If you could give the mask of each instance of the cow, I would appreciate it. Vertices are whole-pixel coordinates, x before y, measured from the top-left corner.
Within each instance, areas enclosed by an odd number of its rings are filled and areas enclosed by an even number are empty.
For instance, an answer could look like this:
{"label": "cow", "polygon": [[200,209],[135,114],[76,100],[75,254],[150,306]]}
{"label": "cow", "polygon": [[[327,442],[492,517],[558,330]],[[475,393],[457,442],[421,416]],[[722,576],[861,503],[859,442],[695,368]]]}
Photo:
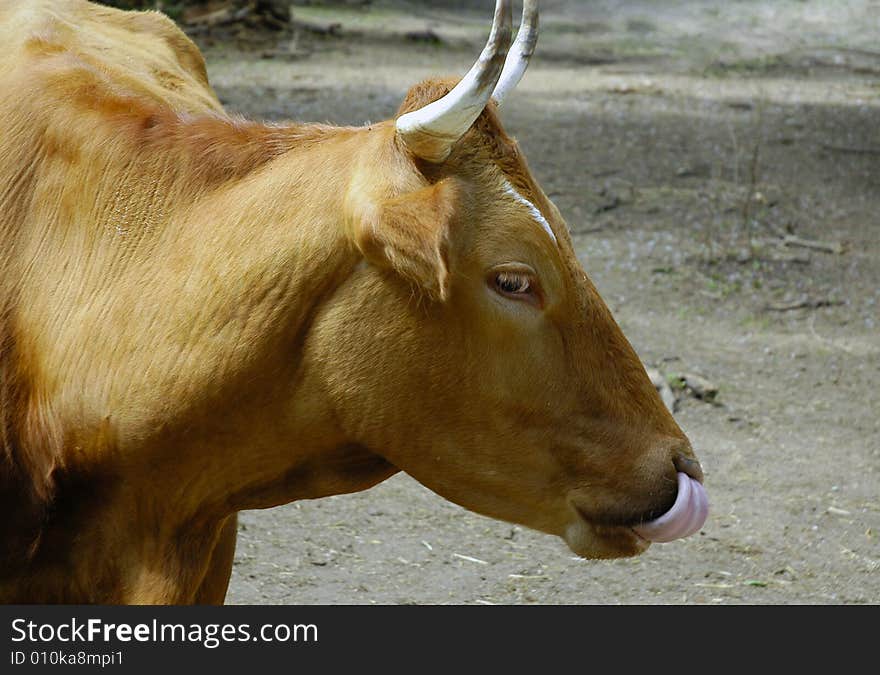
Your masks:
{"label": "cow", "polygon": [[518,146],[501,125],[498,106],[522,76],[538,35],[537,2],[527,1],[515,41],[510,0],[497,0],[490,37],[478,60],[462,79],[430,79],[411,88],[393,119],[354,128],[302,123],[267,124],[227,114],[212,91],[201,52],[169,19],[156,12],[126,12],[80,0],[0,1],[0,309],[0,600],[7,603],[222,604],[233,566],[237,512],[368,489],[402,470],[435,493],[474,512],[559,536],[582,558],[633,557],[653,543],[691,535],[703,526],[708,508],[701,467],[686,436],[660,399],[637,355],[579,262],[564,219],[533,177]]}

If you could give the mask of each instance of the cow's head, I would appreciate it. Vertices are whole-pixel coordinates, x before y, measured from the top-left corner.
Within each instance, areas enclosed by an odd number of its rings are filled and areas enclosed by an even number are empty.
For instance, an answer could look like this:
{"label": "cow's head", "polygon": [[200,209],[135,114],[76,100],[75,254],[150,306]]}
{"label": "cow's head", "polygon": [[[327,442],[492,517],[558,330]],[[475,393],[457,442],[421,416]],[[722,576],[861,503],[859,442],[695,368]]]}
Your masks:
{"label": "cow's head", "polygon": [[521,77],[537,31],[536,3],[526,2],[523,25],[510,57],[510,2],[498,1],[490,42],[472,71],[454,87],[436,80],[411,89],[396,122],[387,126],[387,142],[367,174],[355,178],[347,200],[352,239],[365,259],[319,320],[316,362],[325,366],[327,385],[345,433],[444,497],[477,512],[562,536],[575,552],[588,558],[639,554],[649,543],[691,534],[703,524],[707,507],[700,468],[686,437],[660,399],[637,356],[579,262],[563,218],[535,181],[515,143],[502,129],[495,112],[498,100]]}

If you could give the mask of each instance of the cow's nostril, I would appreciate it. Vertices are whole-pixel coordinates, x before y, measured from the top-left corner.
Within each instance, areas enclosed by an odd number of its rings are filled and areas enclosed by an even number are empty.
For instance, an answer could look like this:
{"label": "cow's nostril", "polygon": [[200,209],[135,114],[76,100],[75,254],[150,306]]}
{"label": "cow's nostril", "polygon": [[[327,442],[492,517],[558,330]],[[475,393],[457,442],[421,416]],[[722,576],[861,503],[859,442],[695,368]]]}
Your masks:
{"label": "cow's nostril", "polygon": [[704,478],[703,471],[699,461],[692,457],[690,457],[681,452],[677,452],[673,459],[673,463],[676,469],[681,472],[702,483]]}

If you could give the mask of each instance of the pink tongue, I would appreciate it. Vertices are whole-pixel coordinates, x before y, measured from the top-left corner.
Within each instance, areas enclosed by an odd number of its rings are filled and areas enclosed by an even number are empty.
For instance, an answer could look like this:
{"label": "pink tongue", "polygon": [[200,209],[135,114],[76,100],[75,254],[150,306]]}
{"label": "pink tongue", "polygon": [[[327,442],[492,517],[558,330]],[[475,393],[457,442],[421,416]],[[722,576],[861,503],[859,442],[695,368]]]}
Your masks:
{"label": "pink tongue", "polygon": [[638,535],[652,542],[667,542],[692,535],[702,527],[707,517],[709,505],[707,496],[702,484],[680,471],[677,476],[678,480],[678,493],[675,502],[669,511],[652,521],[638,525],[633,528]]}

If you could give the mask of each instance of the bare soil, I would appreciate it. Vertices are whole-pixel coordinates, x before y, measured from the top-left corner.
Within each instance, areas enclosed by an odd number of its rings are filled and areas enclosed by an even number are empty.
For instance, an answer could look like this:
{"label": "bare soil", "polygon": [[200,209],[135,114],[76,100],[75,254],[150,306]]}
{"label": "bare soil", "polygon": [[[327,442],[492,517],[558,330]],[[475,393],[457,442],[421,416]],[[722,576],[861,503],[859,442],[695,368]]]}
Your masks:
{"label": "bare soil", "polygon": [[[368,492],[243,513],[228,602],[304,604],[435,603],[567,604],[728,603],[780,604],[877,603],[880,599],[880,220],[880,52],[876,43],[880,2],[867,0],[689,1],[545,1],[542,35],[532,67],[503,109],[503,121],[525,150],[536,176],[568,219],[585,267],[644,361],[671,376],[696,372],[720,387],[714,404],[680,392],[676,415],[702,459],[713,510],[702,532],[684,541],[655,545],[639,558],[610,561],[578,560],[555,538],[470,513],[445,501],[402,473]],[[392,117],[407,88],[426,76],[463,73],[477,54],[488,27],[492,2],[437,3],[428,11],[385,2],[348,10],[294,7],[295,19],[318,27],[339,24],[326,36],[305,30],[258,45],[201,36],[212,82],[228,109],[251,117],[356,124]],[[829,244],[828,250],[783,244],[789,236]]]}

